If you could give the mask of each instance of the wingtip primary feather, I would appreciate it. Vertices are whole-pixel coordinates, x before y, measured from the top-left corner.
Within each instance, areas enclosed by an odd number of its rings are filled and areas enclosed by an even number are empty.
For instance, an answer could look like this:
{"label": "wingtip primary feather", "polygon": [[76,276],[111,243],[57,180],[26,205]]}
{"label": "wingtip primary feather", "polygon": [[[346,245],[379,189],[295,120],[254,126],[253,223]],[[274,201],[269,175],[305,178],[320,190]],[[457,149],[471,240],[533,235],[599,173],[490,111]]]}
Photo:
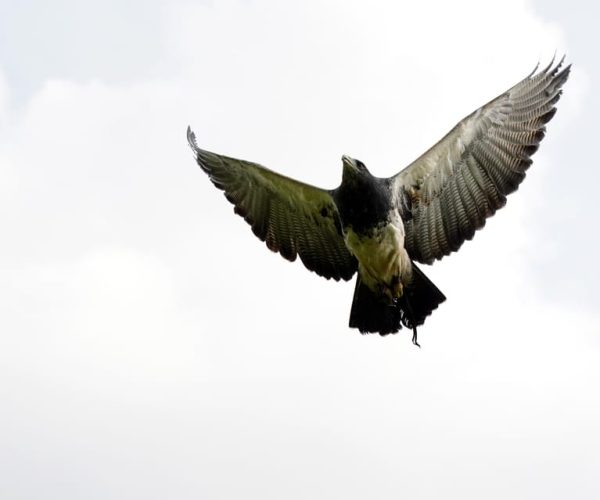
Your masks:
{"label": "wingtip primary feather", "polygon": [[548,73],[554,65],[554,63],[556,59],[557,52],[555,51],[553,56],[550,62],[547,67],[542,70],[541,73]]}
{"label": "wingtip primary feather", "polygon": [[537,71],[538,70],[540,65],[540,62],[539,59],[535,66],[533,70],[527,75],[527,78],[531,78]]}
{"label": "wingtip primary feather", "polygon": [[533,70],[526,78],[528,79],[531,78],[537,74],[545,74],[549,73],[554,74],[558,72],[563,65],[566,58],[566,54],[563,54],[557,64],[556,62],[557,56],[557,51],[555,51],[553,56],[547,66],[541,70],[539,70],[540,66],[540,61],[538,61]]}
{"label": "wingtip primary feather", "polygon": [[190,146],[194,152],[197,152],[198,148],[196,140],[196,137],[190,126],[188,124],[187,133],[187,139]]}

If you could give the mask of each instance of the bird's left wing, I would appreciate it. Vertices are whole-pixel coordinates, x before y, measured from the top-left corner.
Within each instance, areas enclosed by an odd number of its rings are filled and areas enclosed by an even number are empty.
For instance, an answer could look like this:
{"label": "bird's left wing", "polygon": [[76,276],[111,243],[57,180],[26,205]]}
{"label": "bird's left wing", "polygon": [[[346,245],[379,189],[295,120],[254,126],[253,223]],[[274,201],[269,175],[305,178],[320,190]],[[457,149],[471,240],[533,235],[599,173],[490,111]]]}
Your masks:
{"label": "bird's left wing", "polygon": [[234,211],[241,216],[250,224],[255,235],[267,244],[268,248],[293,262],[298,254],[307,268],[326,278],[350,280],[357,268],[357,262],[345,245],[341,230],[339,214],[330,192],[292,179],[276,173],[257,164],[216,154],[200,149],[197,145],[194,134],[188,126],[188,140],[199,165],[209,176],[215,186],[224,191],[226,197],[235,207]]}
{"label": "bird's left wing", "polygon": [[462,120],[440,141],[391,180],[405,226],[405,244],[410,257],[418,262],[429,263],[459,249],[464,241],[472,238],[476,230],[482,227],[487,219],[506,203],[506,195],[515,191],[525,176],[525,171],[531,163],[531,158],[545,134],[545,125],[554,115],[562,86],[568,78],[570,65],[560,71],[562,60],[555,66],[551,65],[538,73],[534,72],[510,89]]}

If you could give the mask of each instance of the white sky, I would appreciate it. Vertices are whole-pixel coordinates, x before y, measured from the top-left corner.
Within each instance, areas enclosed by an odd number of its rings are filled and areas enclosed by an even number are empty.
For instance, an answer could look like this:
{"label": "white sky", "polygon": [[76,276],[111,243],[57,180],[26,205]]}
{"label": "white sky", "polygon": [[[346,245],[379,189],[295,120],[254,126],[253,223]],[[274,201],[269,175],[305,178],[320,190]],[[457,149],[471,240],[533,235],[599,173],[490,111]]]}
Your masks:
{"label": "white sky", "polygon": [[[591,93],[598,75],[596,31],[589,31],[598,15],[583,3],[525,2],[401,2],[233,0],[208,2],[10,2],[0,0],[0,366],[0,499],[255,498],[594,499],[600,496],[600,345],[598,267],[595,138],[598,101]],[[192,124],[202,148],[255,161],[310,183],[331,188],[340,182],[342,153],[362,159],[375,175],[392,175],[435,142],[461,118],[526,75],[537,61],[548,62],[555,49],[574,63],[573,74],[527,180],[509,202],[461,252],[425,270],[448,298],[420,330],[421,351],[412,346],[409,332],[392,337],[362,336],[346,328],[354,284],[329,282],[269,252],[195,164],[185,140],[185,127]]]}

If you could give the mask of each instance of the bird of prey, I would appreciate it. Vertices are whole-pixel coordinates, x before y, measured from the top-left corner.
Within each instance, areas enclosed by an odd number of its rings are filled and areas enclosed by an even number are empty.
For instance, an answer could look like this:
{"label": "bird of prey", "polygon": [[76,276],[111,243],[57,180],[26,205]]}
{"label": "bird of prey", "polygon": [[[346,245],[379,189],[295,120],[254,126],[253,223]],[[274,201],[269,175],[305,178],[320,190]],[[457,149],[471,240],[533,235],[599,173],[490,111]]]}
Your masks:
{"label": "bird of prey", "polygon": [[415,263],[429,264],[459,249],[506,201],[506,196],[518,188],[545,133],[545,125],[555,114],[562,87],[569,75],[570,65],[562,68],[563,59],[557,64],[552,63],[539,72],[537,67],[524,79],[462,120],[440,141],[392,178],[374,177],[362,162],[344,155],[341,185],[334,190],[326,190],[294,180],[254,163],[216,154],[199,148],[194,134],[188,126],[187,137],[198,164],[234,206],[234,211],[248,222],[256,236],[265,242],[269,249],[292,261],[299,257],[308,269],[327,279],[348,280],[358,271],[349,325],[363,333],[389,334],[398,332],[404,326],[413,332],[412,340],[417,346],[417,329],[446,297],[425,275]]}

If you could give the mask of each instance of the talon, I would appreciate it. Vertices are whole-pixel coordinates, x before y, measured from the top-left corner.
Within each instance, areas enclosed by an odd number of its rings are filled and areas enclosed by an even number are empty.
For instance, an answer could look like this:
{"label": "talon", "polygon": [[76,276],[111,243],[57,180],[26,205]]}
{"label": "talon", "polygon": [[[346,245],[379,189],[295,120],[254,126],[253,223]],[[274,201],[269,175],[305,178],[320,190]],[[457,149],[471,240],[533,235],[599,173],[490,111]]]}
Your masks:
{"label": "talon", "polygon": [[421,348],[421,347],[417,340],[417,329],[414,325],[413,328],[413,332],[412,343],[418,347]]}
{"label": "talon", "polygon": [[383,284],[380,285],[381,295],[386,298],[388,305],[395,305],[396,303],[396,299],[393,295],[389,287],[388,287]]}

